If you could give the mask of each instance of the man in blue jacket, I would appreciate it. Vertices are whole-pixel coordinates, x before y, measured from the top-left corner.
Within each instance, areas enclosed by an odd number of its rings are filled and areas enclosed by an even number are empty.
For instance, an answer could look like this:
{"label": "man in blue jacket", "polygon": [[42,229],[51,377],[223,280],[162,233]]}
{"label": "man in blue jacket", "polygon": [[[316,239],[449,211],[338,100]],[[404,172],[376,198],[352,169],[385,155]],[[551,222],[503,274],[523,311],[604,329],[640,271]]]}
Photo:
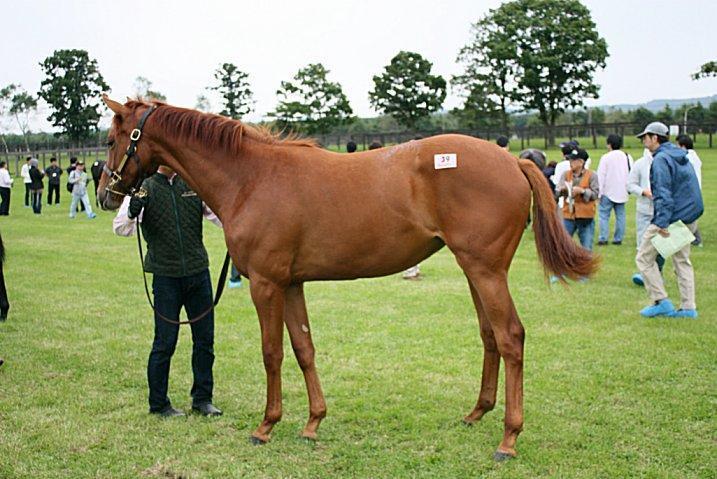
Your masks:
{"label": "man in blue jacket", "polygon": [[681,307],[676,310],[669,299],[656,260],[658,253],[650,240],[658,234],[669,238],[668,225],[681,220],[694,234],[696,227],[696,221],[703,213],[703,203],[696,174],[687,157],[687,152],[668,141],[668,127],[661,122],[653,122],[648,125],[643,132],[638,135],[645,147],[651,151],[653,158],[650,174],[650,180],[654,209],[654,215],[650,225],[646,229],[636,257],[636,263],[643,277],[646,288],[654,304],[644,308],[640,312],[643,317],[663,316],[696,318],[694,271],[689,258],[690,252],[690,243],[672,256],[673,262],[681,297]]}

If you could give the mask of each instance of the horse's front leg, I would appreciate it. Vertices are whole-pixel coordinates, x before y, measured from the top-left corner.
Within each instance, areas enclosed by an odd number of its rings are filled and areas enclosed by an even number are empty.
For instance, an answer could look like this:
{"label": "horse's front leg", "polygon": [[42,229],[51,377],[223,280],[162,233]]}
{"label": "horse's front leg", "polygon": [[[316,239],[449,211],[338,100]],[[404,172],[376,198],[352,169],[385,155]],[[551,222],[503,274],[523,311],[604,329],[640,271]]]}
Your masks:
{"label": "horse's front leg", "polygon": [[258,315],[261,331],[263,359],[267,377],[267,396],[264,420],[252,434],[251,441],[255,444],[263,444],[269,440],[272,427],[281,420],[282,410],[281,383],[281,365],[283,358],[283,319],[285,300],[285,290],[274,283],[261,277],[251,276],[251,295]]}
{"label": "horse's front leg", "polygon": [[284,321],[288,329],[292,345],[296,358],[305,378],[309,402],[309,419],[302,433],[302,437],[315,440],[317,436],[316,432],[322,419],[326,416],[326,405],[315,364],[315,351],[311,336],[302,283],[288,288],[286,297]]}

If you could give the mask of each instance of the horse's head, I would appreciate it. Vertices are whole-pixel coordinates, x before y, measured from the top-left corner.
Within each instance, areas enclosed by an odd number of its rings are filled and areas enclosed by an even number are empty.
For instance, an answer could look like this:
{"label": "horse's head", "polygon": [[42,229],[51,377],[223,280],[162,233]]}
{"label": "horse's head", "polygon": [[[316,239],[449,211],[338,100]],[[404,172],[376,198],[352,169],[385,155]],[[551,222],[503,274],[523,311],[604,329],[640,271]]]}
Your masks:
{"label": "horse's head", "polygon": [[144,178],[156,172],[158,165],[156,161],[156,154],[151,141],[144,137],[142,132],[147,118],[157,106],[137,101],[129,101],[124,105],[110,99],[107,95],[103,95],[103,100],[107,107],[114,112],[114,117],[109,131],[107,144],[109,148],[107,161],[103,169],[98,188],[98,198],[102,208],[112,210],[116,209],[121,205],[123,197],[134,193],[139,187]]}

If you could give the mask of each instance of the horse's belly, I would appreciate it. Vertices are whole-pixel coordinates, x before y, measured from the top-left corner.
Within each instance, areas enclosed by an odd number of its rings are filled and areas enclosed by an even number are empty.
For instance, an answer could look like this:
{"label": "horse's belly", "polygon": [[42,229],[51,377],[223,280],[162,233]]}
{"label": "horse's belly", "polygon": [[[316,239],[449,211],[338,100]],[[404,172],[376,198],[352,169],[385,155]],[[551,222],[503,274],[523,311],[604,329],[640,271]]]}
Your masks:
{"label": "horse's belly", "polygon": [[385,276],[402,271],[418,263],[440,249],[445,244],[438,238],[432,237],[424,232],[414,231],[412,235],[360,235],[325,244],[319,243],[303,248],[296,257],[292,270],[292,276],[301,281],[350,279]]}

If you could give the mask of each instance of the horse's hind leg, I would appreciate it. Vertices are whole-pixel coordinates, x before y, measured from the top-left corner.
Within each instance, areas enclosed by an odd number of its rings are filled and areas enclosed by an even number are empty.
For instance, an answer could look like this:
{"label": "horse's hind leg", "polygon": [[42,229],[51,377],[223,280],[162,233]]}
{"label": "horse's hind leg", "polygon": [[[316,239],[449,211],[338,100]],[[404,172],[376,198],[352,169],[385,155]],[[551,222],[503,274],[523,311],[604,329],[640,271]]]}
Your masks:
{"label": "horse's hind leg", "polygon": [[316,439],[317,431],[321,421],[326,415],[326,405],[315,364],[315,351],[311,336],[302,283],[291,287],[287,290],[284,319],[290,336],[292,346],[298,363],[304,375],[308,394],[310,415],[307,423],[302,433],[302,437],[309,439]]}
{"label": "horse's hind leg", "polygon": [[478,262],[464,257],[458,257],[459,263],[475,288],[494,335],[498,351],[505,364],[506,411],[504,421],[504,437],[495,454],[497,461],[516,455],[515,444],[523,426],[523,359],[524,329],[519,319],[508,288],[507,277],[507,270],[496,270],[495,268],[481,267]]}
{"label": "horse's hind leg", "polygon": [[493,331],[477,291],[469,279],[468,281],[472,298],[477,312],[484,352],[482,376],[480,393],[475,407],[471,413],[463,419],[466,424],[471,425],[475,422],[480,420],[484,414],[492,410],[495,406],[497,391],[498,376],[500,365],[500,357]]}

